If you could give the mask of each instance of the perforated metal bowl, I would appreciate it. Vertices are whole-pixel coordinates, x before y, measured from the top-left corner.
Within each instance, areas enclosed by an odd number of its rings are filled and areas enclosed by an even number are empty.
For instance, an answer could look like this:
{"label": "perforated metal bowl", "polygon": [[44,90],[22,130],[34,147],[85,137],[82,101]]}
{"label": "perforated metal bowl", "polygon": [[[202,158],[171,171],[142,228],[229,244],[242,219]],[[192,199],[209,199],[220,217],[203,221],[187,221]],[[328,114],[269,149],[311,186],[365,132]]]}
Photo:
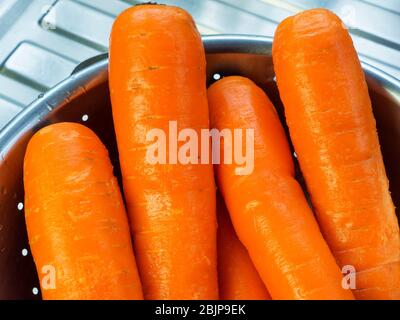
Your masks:
{"label": "perforated metal bowl", "polygon": [[[82,122],[94,130],[108,147],[117,175],[119,171],[118,159],[112,120],[108,88],[107,55],[81,64],[75,73],[32,103],[0,132],[0,299],[39,299],[40,295],[36,271],[30,252],[26,234],[23,207],[23,184],[22,177],[23,159],[27,143],[35,131],[51,123],[66,121]],[[275,82],[271,54],[272,38],[245,36],[211,36],[203,38],[207,54],[207,78],[209,83],[213,82],[214,75],[243,75],[252,79],[265,90],[282,116],[282,108]],[[395,204],[399,206],[400,198],[400,82],[367,64],[363,64],[368,83],[386,167]]]}

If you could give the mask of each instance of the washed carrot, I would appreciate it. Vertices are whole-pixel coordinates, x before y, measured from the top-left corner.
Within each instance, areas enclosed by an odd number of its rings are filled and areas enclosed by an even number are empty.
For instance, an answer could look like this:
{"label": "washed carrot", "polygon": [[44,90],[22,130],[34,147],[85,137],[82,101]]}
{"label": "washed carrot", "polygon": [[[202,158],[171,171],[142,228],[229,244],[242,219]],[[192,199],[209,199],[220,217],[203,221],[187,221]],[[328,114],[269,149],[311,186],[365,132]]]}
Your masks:
{"label": "washed carrot", "polygon": [[[116,20],[112,28],[110,48],[110,88],[114,121],[122,170],[124,189],[134,237],[134,242],[145,298],[150,299],[218,299],[218,287],[217,272],[215,187],[212,164],[197,164],[193,160],[186,164],[178,160],[175,148],[180,149],[184,142],[179,141],[175,147],[171,146],[176,139],[169,135],[169,126],[172,121],[176,133],[186,128],[193,129],[199,138],[201,129],[208,129],[209,125],[205,78],[205,55],[200,36],[190,15],[183,10],[176,7],[146,4],[133,7],[122,13]],[[165,159],[154,163],[149,160],[149,151],[156,142],[162,145],[161,141],[148,140],[148,135],[154,128],[166,134],[168,145],[164,154]]]}
{"label": "washed carrot", "polygon": [[266,288],[252,262],[246,249],[238,238],[233,227],[223,199],[219,196],[217,200],[218,233],[217,234],[219,291],[221,300],[269,300],[270,296]]}
{"label": "washed carrot", "polygon": [[30,246],[39,276],[42,290],[42,298],[50,300],[57,299],[142,299],[141,287],[132,247],[128,221],[117,181],[113,174],[113,170],[106,148],[91,130],[79,124],[71,123],[60,123],[45,127],[33,136],[27,147],[24,163],[25,215]]}
{"label": "washed carrot", "polygon": [[356,273],[356,286],[354,293],[358,299],[400,299],[400,240],[399,227],[389,189],[367,87],[363,72],[349,33],[336,15],[325,9],[315,9],[298,14],[285,20],[278,26],[273,46],[273,59],[280,95],[284,104],[286,117],[292,140],[324,235],[339,264],[354,266]]}
{"label": "washed carrot", "polygon": [[[228,77],[214,83],[208,90],[210,109],[211,127],[219,130],[226,129],[254,130],[254,167],[252,172],[245,175],[239,170],[241,165],[235,163],[229,164],[222,161],[216,168],[217,180],[239,239],[247,249],[252,260],[273,299],[353,299],[351,291],[342,288],[342,274],[324,240],[299,184],[294,177],[294,167],[285,134],[273,105],[263,91],[248,79],[241,77]],[[225,137],[220,145],[222,160],[225,156]],[[239,145],[233,140],[233,149]],[[240,151],[248,148],[244,143]]]}

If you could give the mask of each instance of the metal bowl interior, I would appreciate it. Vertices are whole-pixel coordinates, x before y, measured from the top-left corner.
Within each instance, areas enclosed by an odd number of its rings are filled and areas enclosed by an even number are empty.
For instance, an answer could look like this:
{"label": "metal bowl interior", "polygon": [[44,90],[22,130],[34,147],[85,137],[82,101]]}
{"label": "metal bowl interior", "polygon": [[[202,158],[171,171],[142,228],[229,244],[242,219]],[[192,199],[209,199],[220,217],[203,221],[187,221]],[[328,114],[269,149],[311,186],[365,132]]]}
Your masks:
{"label": "metal bowl interior", "polygon": [[[0,132],[0,299],[40,299],[40,293],[34,296],[33,287],[39,288],[36,270],[29,250],[22,206],[24,196],[22,175],[24,154],[27,143],[35,131],[51,123],[65,121],[82,122],[96,132],[108,148],[117,176],[120,176],[117,150],[114,133],[108,87],[108,59],[104,58],[83,68],[36,100],[21,113]],[[271,51],[272,38],[244,36],[210,36],[203,38],[207,56],[207,78],[208,84],[214,81],[214,75],[240,75],[249,77],[265,90],[276,107],[284,124],[282,106],[274,79]],[[400,204],[400,120],[400,82],[393,78],[363,63],[369,88],[386,167],[395,204],[398,208]],[[21,251],[28,248],[28,255],[24,256]],[[87,122],[82,120],[83,114],[88,116]]]}

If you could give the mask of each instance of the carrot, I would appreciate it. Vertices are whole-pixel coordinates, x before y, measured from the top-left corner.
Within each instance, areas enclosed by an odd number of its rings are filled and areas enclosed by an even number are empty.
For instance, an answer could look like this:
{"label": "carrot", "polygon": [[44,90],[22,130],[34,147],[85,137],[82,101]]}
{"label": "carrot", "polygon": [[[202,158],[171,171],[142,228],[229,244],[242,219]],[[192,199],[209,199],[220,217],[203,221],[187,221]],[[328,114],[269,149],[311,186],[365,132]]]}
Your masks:
{"label": "carrot", "polygon": [[273,46],[273,59],[280,95],[285,107],[285,113],[292,140],[324,235],[340,266],[351,265],[356,269],[356,286],[354,293],[358,299],[400,299],[400,239],[398,223],[389,190],[367,87],[363,72],[349,34],[338,17],[327,10],[315,8],[284,20],[278,27]]}
{"label": "carrot", "polygon": [[[183,164],[175,160],[157,163],[149,162],[148,152],[156,142],[148,141],[146,135],[154,129],[160,130],[168,135],[170,121],[176,121],[177,133],[186,128],[194,129],[199,138],[201,129],[208,129],[209,125],[205,78],[205,55],[200,36],[190,15],[183,10],[172,6],[146,4],[133,7],[122,13],[112,27],[110,50],[110,88],[113,113],[123,178],[124,189],[134,237],[134,241],[145,298],[150,299],[218,299],[216,236],[216,193],[212,164]],[[166,159],[174,158],[173,152],[168,152],[171,143],[167,146]],[[179,150],[183,142],[178,143]]]}
{"label": "carrot", "polygon": [[221,300],[269,300],[270,296],[265,286],[255,268],[246,249],[237,237],[223,199],[219,196],[217,200],[218,231],[217,234],[219,290]]}
{"label": "carrot", "polygon": [[121,195],[106,148],[91,130],[81,125],[73,123],[60,123],[44,127],[34,135],[27,146],[24,163],[25,214],[30,246],[40,279],[43,298],[48,300],[61,299],[142,299],[141,285],[136,266],[131,241],[128,222]]}
{"label": "carrot", "polygon": [[[273,105],[263,91],[248,79],[241,77],[227,77],[213,84],[208,91],[208,95],[210,107],[211,127],[220,130],[225,129],[254,129],[254,170],[248,175],[237,175],[239,165],[223,163],[216,165],[217,180],[239,239],[247,249],[252,260],[273,299],[352,299],[352,292],[341,287],[342,277],[341,272],[322,236],[300,186],[294,177],[294,167],[285,134]],[[221,139],[221,160],[224,156],[225,139]]]}

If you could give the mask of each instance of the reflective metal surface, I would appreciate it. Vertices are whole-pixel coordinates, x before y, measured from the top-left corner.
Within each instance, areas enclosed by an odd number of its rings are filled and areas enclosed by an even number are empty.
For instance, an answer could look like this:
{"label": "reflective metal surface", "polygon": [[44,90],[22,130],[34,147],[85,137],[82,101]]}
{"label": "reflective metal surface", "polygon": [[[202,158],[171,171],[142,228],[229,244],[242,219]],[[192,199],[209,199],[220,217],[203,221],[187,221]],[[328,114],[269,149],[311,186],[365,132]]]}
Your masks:
{"label": "reflective metal surface", "polygon": [[[113,21],[120,12],[130,6],[148,0],[0,0],[0,128],[42,92],[47,90],[69,75],[78,63],[108,50],[108,36]],[[162,0],[156,2],[181,6],[192,14],[202,34],[250,34],[266,36],[272,36],[277,25],[281,20],[302,10],[317,7],[325,7],[337,13],[348,26],[358,52],[366,62],[400,79],[400,0],[215,0]]]}
{"label": "reflective metal surface", "polygon": [[[23,159],[27,143],[34,132],[50,123],[65,121],[83,122],[82,116],[87,114],[88,120],[84,123],[96,132],[108,148],[117,176],[119,172],[118,159],[111,114],[107,77],[108,60],[106,56],[98,61],[83,65],[82,69],[49,91],[25,109],[0,132],[0,299],[30,299],[39,298],[32,293],[32,287],[38,287],[36,272],[30,254],[23,256],[22,250],[29,247],[27,242],[23,211],[18,209],[18,203],[23,202],[23,188],[22,173]],[[213,80],[213,75],[217,73],[223,76],[232,75],[243,75],[251,78],[266,91],[282,116],[282,107],[274,79],[271,52],[272,39],[264,37],[211,36],[203,38],[207,54],[207,79],[210,84]],[[395,204],[400,208],[400,122],[400,82],[388,75],[364,63],[363,67],[365,71],[375,114],[386,167]]]}

